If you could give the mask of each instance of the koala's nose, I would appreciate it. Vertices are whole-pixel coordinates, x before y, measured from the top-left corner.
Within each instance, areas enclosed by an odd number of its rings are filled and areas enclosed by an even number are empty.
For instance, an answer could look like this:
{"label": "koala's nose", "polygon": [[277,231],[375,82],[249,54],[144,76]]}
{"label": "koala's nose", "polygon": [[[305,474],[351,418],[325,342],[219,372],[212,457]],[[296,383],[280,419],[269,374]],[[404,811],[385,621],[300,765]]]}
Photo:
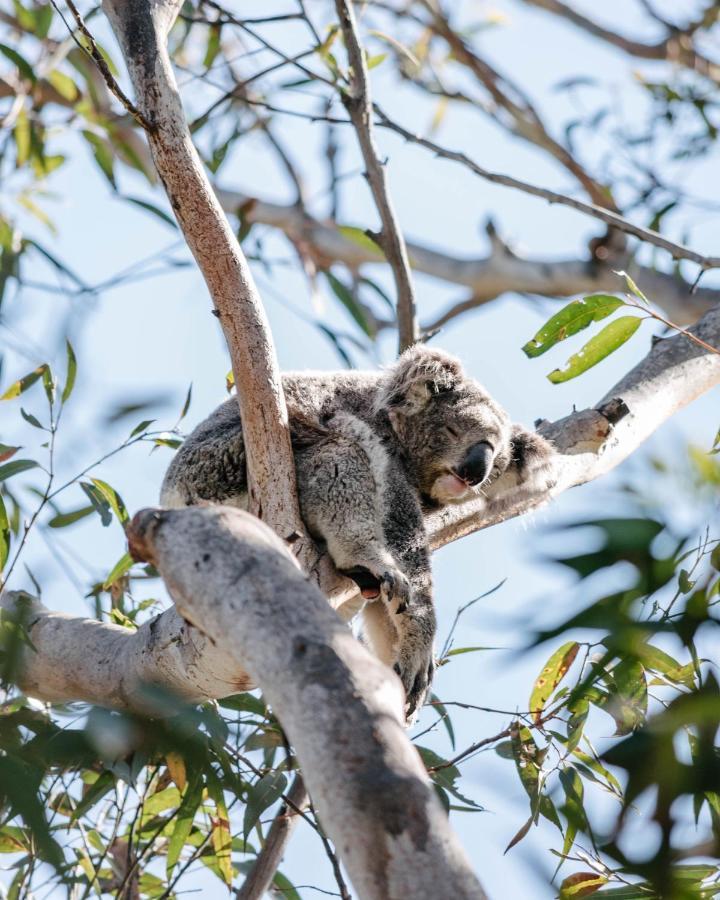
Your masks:
{"label": "koala's nose", "polygon": [[483,482],[489,473],[493,463],[493,447],[488,443],[483,441],[473,445],[469,448],[463,461],[457,470],[458,476],[471,485],[477,485]]}

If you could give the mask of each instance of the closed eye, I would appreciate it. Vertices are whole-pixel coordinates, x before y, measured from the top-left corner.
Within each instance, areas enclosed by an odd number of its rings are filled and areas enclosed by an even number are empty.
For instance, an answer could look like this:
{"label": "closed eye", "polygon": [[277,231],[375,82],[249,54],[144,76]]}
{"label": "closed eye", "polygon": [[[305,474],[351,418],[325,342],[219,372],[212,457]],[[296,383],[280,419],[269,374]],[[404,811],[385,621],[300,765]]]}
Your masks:
{"label": "closed eye", "polygon": [[459,435],[457,431],[450,426],[446,425],[445,427],[445,431],[452,437],[456,439]]}

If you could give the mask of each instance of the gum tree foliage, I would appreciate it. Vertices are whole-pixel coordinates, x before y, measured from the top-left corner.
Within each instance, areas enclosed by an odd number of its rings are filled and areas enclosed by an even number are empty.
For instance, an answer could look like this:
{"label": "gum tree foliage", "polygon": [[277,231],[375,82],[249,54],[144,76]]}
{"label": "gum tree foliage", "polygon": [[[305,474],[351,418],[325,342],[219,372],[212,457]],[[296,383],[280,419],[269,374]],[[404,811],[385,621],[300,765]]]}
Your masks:
{"label": "gum tree foliage", "polygon": [[[547,662],[511,716],[500,710],[497,734],[456,747],[453,717],[475,713],[434,696],[427,714],[443,735],[443,754],[415,740],[440,797],[451,814],[481,814],[482,800],[463,785],[463,763],[489,748],[508,761],[527,795],[527,814],[508,837],[509,853],[535,827],[544,829],[560,897],[712,897],[720,893],[720,758],[716,744],[720,705],[717,669],[697,647],[716,631],[720,588],[720,533],[716,512],[720,478],[720,432],[712,446],[689,448],[683,487],[655,462],[672,495],[685,491],[695,517],[679,525],[673,510],[625,484],[622,516],[589,519],[566,526],[595,538],[594,550],[555,561],[576,574],[577,613],[527,641],[547,648]],[[65,298],[70,314],[56,323],[65,344],[63,365],[48,365],[58,349],[21,347],[28,373],[6,372],[0,398],[3,420],[21,416],[28,428],[24,447],[0,444],[0,559],[7,584],[42,591],[22,557],[31,532],[41,532],[51,554],[62,556],[94,616],[133,630],[157,611],[158,574],[151,565],[133,564],[117,527],[129,520],[121,489],[102,478],[104,459],[140,444],[166,454],[180,446],[190,391],[175,421],[157,421],[139,404],[120,405],[108,425],[107,445],[98,459],[79,459],[70,476],[58,478],[56,464],[72,441],[62,417],[84,377],[71,343],[83,314],[78,301],[155,270],[189,264],[179,247],[95,285],[65,263],[53,247],[53,176],[85,143],[100,173],[122,200],[176,228],[162,201],[141,128],[111,94],[69,7],[15,0],[0,12],[0,179],[0,326],[11,341],[28,286]],[[4,698],[0,711],[0,844],[8,897],[27,897],[55,884],[75,896],[179,897],[187,875],[202,865],[227,887],[239,887],[262,847],[298,764],[278,722],[258,691],[191,708],[168,696],[150,698],[175,712],[160,720],[80,706],[39,704],[12,687],[19,651],[31,644],[27,621],[4,614],[0,620]],[[342,150],[353,137],[342,103],[349,76],[340,29],[331,4],[279,3],[244,20],[234,4],[186,3],[171,35],[171,49],[192,119],[192,133],[249,258],[271,274],[275,266],[297,265],[313,298],[322,296],[348,313],[343,329],[318,312],[305,312],[349,367],[375,351],[381,338],[395,327],[395,305],[383,269],[382,241],[369,223],[345,220],[344,198],[357,174],[343,167]],[[634,60],[638,115],[625,117],[606,72],[566,80],[554,87],[576,106],[574,116],[547,122],[524,87],[487,61],[488,35],[513,26],[479,8],[456,13],[452,4],[419,1],[362,4],[361,28],[369,74],[410,91],[426,114],[418,135],[442,152],[444,124],[458,108],[488,119],[558,167],[571,195],[633,221],[680,247],[702,200],[683,189],[682,167],[716,154],[720,65],[710,53],[717,38],[718,3],[665,14],[639,2],[648,42],[587,18],[570,4],[530,0],[514,3],[515,14],[533,6],[558,19],[558,41],[570,24]],[[409,246],[410,266],[463,288],[465,296],[442,311],[418,311],[426,333],[511,291],[571,300],[534,335],[516,335],[526,354],[533,358],[589,328],[549,378],[555,384],[581,375],[635,335],[646,318],[678,331],[717,301],[703,264],[635,240],[603,219],[590,242],[565,261],[524,259],[488,224],[488,255],[465,261],[418,244]],[[258,184],[236,183],[227,162],[248,134],[260,134],[290,187],[291,203],[271,205]],[[96,581],[68,556],[62,535],[85,518],[117,532],[117,563]],[[111,78],[121,79],[120,58],[98,7],[80,10]],[[287,116],[303,119],[322,139],[316,159],[299,161],[282,137]],[[653,849],[639,860],[622,840],[640,811],[657,829]],[[462,646],[464,606],[439,652],[441,667],[484,648]],[[332,860],[340,894],[348,895],[334,854],[311,807],[303,814]],[[306,896],[278,870],[272,885],[286,897]],[[310,195],[306,179],[310,168],[325,172],[322,196]],[[388,130],[411,126],[388,118],[380,92],[377,119]],[[278,231],[287,253],[280,260],[264,246]],[[596,816],[599,796],[610,799],[608,815]],[[466,157],[454,163],[472,173]]]}

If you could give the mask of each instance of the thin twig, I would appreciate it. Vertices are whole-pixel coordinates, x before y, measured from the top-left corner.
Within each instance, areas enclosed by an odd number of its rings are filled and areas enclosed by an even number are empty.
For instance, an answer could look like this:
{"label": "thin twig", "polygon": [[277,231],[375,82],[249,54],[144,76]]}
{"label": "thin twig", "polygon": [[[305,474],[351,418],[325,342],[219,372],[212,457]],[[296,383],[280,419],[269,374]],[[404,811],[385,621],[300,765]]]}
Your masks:
{"label": "thin twig", "polygon": [[243,883],[236,892],[236,900],[258,900],[262,898],[272,883],[290,838],[299,819],[298,810],[302,810],[308,805],[309,797],[301,776],[297,774],[287,794],[287,802],[283,803],[271,826],[264,843]]}
{"label": "thin twig", "polygon": [[76,36],[74,31],[67,22],[56,0],[51,0],[53,6],[66,26],[77,46],[93,60],[104,80],[108,89],[145,131],[150,132],[154,127],[151,123],[132,102],[117,83],[84,20],[79,11],[72,0],[66,0],[67,5],[71,12],[80,32],[88,42],[88,46],[84,45]]}
{"label": "thin twig", "polygon": [[674,259],[684,259],[695,263],[705,269],[720,268],[720,257],[703,255],[681,244],[671,241],[656,231],[635,224],[609,209],[556,192],[501,173],[492,172],[482,167],[464,153],[446,149],[432,141],[410,131],[392,120],[375,104],[374,108],[381,125],[399,134],[407,140],[431,151],[439,157],[461,163],[481,178],[546,200],[551,203],[569,207],[600,220],[624,232],[669,252]]}
{"label": "thin twig", "polygon": [[397,292],[397,312],[400,352],[417,341],[420,335],[417,319],[415,299],[406,244],[395,213],[388,189],[385,168],[380,160],[374,137],[373,109],[366,61],[364,51],[359,41],[354,13],[350,0],[336,0],[335,5],[344,37],[349,63],[352,68],[349,89],[343,92],[342,99],[356,132],[366,168],[366,174],[382,223],[380,243],[392,270]]}

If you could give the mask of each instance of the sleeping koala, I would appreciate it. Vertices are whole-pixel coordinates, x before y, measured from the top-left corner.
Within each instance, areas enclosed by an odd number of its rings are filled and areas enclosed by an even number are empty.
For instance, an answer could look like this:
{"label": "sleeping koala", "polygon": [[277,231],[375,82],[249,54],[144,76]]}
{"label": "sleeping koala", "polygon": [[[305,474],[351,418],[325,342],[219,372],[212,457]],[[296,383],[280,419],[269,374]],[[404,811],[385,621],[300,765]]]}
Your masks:
{"label": "sleeping koala", "polygon": [[[290,373],[282,377],[290,418],[301,512],[309,532],[326,548],[337,569],[355,581],[367,602],[363,609],[363,632],[375,653],[398,673],[406,690],[408,720],[412,720],[424,699],[432,679],[435,620],[428,541],[422,511],[470,499],[511,466],[523,480],[545,470],[552,450],[541,437],[511,423],[506,413],[477,382],[466,376],[457,360],[443,352],[415,344],[385,372]],[[230,398],[193,431],[175,456],[165,476],[160,499],[163,506],[178,507],[205,501],[245,506],[247,488],[243,440],[237,400]]]}

